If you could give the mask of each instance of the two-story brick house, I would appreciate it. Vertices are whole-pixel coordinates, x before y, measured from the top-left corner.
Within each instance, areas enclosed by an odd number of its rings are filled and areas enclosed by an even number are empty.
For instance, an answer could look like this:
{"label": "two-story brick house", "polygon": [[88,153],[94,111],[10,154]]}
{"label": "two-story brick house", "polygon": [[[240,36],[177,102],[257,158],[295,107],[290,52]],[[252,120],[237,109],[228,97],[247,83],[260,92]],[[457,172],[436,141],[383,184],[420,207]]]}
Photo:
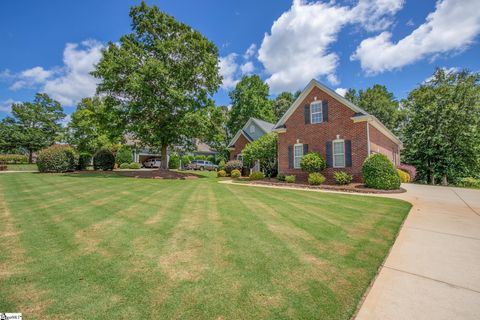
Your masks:
{"label": "two-story brick house", "polygon": [[294,174],[301,179],[305,179],[307,174],[301,171],[300,161],[304,154],[310,151],[319,152],[326,159],[327,169],[322,173],[332,182],[334,171],[345,171],[351,173],[355,181],[361,181],[361,170],[363,162],[370,153],[383,153],[397,166],[400,161],[400,151],[403,143],[376,118],[327,87],[315,80],[311,81],[275,126],[274,131],[279,133],[278,152],[278,171],[287,174]]}
{"label": "two-story brick house", "polygon": [[252,117],[246,123],[243,128],[237,131],[237,132],[230,142],[228,146],[230,153],[230,160],[236,160],[242,158],[242,152],[245,146],[249,143],[258,139],[262,136],[268,133],[272,132],[275,125],[271,123]]}

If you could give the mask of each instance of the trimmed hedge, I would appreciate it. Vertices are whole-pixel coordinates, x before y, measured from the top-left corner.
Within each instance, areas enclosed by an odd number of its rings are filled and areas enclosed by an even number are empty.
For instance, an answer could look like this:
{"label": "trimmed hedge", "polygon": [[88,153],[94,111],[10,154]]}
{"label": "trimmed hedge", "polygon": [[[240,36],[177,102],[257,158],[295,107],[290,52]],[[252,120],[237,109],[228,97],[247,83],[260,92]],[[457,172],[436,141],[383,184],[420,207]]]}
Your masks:
{"label": "trimmed hedge", "polygon": [[410,181],[408,182],[412,182],[415,181],[416,175],[416,170],[415,166],[406,164],[400,164],[397,168],[409,174],[410,178]]}
{"label": "trimmed hedge", "polygon": [[364,182],[366,187],[385,190],[391,190],[400,188],[401,181],[396,169],[393,164],[385,155],[381,154],[373,154],[368,157],[364,162],[362,168],[362,173]]}
{"label": "trimmed hedge", "polygon": [[28,158],[26,155],[18,154],[0,154],[0,163],[13,164],[24,164],[28,163]]}
{"label": "trimmed hedge", "polygon": [[80,170],[85,170],[90,163],[91,163],[92,156],[90,153],[82,152],[84,153],[80,153],[78,163],[77,169]]}
{"label": "trimmed hedge", "polygon": [[303,171],[310,173],[316,172],[320,172],[326,168],[326,163],[320,153],[314,152],[310,152],[305,155],[302,158],[300,162],[300,167],[301,167]]}
{"label": "trimmed hedge", "polygon": [[468,177],[464,178],[460,178],[457,183],[457,185],[461,187],[472,188],[480,188],[480,179],[476,179],[472,177]]}
{"label": "trimmed hedge", "polygon": [[260,180],[265,178],[265,177],[264,173],[259,171],[254,171],[256,172],[251,172],[250,177],[249,175],[249,180]]}
{"label": "trimmed hedge", "polygon": [[115,157],[112,152],[109,149],[103,148],[99,150],[98,150],[93,157],[93,165],[95,170],[113,170],[115,163]]}
{"label": "trimmed hedge", "polygon": [[277,178],[279,181],[285,181],[286,175],[283,173],[278,173]]}
{"label": "trimmed hedge", "polygon": [[233,169],[231,172],[231,177],[233,178],[237,178],[241,177],[241,171],[237,169]]}
{"label": "trimmed hedge", "polygon": [[336,171],[338,172],[334,172],[333,176],[336,183],[340,185],[346,185],[351,183],[353,179],[352,175],[344,171]]}
{"label": "trimmed hedge", "polygon": [[239,160],[230,160],[232,161],[228,161],[225,165],[225,172],[226,170],[227,174],[231,174],[232,171],[235,170],[241,171],[243,167],[243,162]]}
{"label": "trimmed hedge", "polygon": [[119,168],[122,169],[129,169],[130,165],[129,163],[123,163],[121,164],[120,164]]}
{"label": "trimmed hedge", "polygon": [[67,145],[53,145],[40,151],[37,156],[37,165],[39,172],[48,173],[46,172],[57,173],[70,171],[74,171],[77,166],[78,162],[78,156],[73,148]]}
{"label": "trimmed hedge", "polygon": [[311,185],[319,185],[325,182],[326,178],[321,174],[317,172],[313,172],[309,174],[308,179],[308,183]]}
{"label": "trimmed hedge", "polygon": [[296,176],[294,175],[289,175],[285,176],[285,182],[290,183],[295,183],[296,181]]}
{"label": "trimmed hedge", "polygon": [[136,162],[133,162],[129,164],[129,169],[139,169],[141,168],[141,164]]}
{"label": "trimmed hedge", "polygon": [[219,170],[217,173],[217,177],[226,177],[227,174],[226,174],[225,170]]}
{"label": "trimmed hedge", "polygon": [[406,183],[410,182],[410,175],[406,172],[403,171],[399,169],[397,169],[397,172],[400,178],[402,183]]}

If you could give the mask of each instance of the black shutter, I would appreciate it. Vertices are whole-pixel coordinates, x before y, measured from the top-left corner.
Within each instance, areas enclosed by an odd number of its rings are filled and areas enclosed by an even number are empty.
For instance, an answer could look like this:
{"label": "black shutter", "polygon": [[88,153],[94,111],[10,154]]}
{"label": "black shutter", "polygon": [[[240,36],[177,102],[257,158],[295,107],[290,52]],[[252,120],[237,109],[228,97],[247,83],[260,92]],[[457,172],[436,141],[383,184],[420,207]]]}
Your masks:
{"label": "black shutter", "polygon": [[308,152],[308,144],[303,144],[303,155],[307,154]]}
{"label": "black shutter", "polygon": [[288,168],[291,169],[293,168],[293,147],[294,146],[290,145],[288,147]]}
{"label": "black shutter", "polygon": [[333,167],[332,152],[332,143],[331,141],[327,141],[326,144],[326,161],[327,167]]}
{"label": "black shutter", "polygon": [[322,110],[323,122],[327,122],[328,120],[328,101],[324,100],[326,101],[322,101]]}
{"label": "black shutter", "polygon": [[304,106],[304,116],[305,124],[310,124],[310,104],[309,106],[308,104]]}
{"label": "black shutter", "polygon": [[346,140],[344,141],[345,145],[345,163],[346,167],[352,167],[352,159],[351,144],[351,140]]}

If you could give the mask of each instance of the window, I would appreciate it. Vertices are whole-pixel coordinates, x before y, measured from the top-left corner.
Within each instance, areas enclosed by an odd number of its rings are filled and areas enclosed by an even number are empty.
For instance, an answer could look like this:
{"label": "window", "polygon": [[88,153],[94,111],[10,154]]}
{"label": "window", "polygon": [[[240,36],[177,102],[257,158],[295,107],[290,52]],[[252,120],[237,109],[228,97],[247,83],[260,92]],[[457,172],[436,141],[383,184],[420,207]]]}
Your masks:
{"label": "window", "polygon": [[255,133],[255,127],[256,126],[252,125],[250,127],[250,133]]}
{"label": "window", "polygon": [[333,167],[336,168],[341,168],[345,167],[345,145],[344,140],[335,140],[337,141],[333,141]]}
{"label": "window", "polygon": [[311,103],[310,107],[311,119],[311,123],[314,124],[323,122],[322,105],[321,101],[316,101]]}
{"label": "window", "polygon": [[294,147],[294,168],[296,169],[300,169],[300,162],[303,156],[303,144],[295,144]]}

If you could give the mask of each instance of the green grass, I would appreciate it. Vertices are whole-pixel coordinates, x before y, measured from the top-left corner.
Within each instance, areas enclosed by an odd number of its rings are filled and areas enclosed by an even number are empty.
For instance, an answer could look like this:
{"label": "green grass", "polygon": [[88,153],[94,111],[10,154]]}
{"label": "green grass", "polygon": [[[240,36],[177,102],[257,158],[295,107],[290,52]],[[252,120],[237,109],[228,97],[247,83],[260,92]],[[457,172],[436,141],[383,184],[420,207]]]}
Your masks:
{"label": "green grass", "polygon": [[0,175],[0,310],[23,313],[26,319],[68,318],[73,319],[116,319],[121,318],[156,319],[349,319],[385,257],[410,207],[408,203],[392,199],[262,188],[218,184],[213,173],[203,173],[207,178],[181,181],[127,178],[96,175],[18,173]]}
{"label": "green grass", "polygon": [[37,171],[38,169],[36,164],[7,164],[7,171]]}

